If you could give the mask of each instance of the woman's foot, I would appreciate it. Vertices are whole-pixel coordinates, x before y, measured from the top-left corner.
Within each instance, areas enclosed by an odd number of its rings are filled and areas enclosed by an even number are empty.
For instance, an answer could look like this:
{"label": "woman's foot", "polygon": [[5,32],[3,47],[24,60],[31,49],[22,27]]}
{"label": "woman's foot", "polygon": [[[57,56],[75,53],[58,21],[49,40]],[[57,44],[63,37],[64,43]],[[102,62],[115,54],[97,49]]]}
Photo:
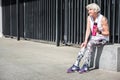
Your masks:
{"label": "woman's foot", "polygon": [[87,72],[88,72],[89,68],[88,70],[88,65],[84,65],[80,70],[79,68],[79,73],[81,74]]}
{"label": "woman's foot", "polygon": [[67,72],[68,73],[72,73],[76,71],[79,71],[81,69],[77,66],[74,65],[68,69]]}

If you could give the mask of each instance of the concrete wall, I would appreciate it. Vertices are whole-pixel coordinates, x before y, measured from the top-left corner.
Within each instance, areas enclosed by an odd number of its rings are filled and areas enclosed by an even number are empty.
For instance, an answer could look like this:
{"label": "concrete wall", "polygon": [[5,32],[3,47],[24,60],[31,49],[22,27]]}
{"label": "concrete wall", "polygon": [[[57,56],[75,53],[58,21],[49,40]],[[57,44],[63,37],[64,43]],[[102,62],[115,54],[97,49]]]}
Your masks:
{"label": "concrete wall", "polygon": [[106,45],[102,47],[96,48],[96,51],[93,55],[92,53],[91,63],[93,66],[94,67],[101,69],[110,71],[114,71],[119,72],[120,70],[120,44],[113,44],[109,45]]}

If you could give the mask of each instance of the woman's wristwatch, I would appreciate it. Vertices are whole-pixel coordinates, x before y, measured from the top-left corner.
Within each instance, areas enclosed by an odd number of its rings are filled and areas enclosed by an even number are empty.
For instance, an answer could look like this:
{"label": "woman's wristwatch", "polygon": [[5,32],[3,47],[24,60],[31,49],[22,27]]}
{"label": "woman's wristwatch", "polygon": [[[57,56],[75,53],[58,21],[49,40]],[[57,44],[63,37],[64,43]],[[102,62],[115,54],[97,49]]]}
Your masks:
{"label": "woman's wristwatch", "polygon": [[97,32],[100,34],[102,34],[102,31]]}

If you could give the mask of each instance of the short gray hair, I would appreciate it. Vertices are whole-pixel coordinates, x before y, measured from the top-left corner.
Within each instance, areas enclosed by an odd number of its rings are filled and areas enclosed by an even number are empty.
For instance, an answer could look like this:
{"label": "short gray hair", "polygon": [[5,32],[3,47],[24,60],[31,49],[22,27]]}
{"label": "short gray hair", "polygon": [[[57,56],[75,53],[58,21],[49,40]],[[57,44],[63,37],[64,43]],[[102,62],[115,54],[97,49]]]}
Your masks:
{"label": "short gray hair", "polygon": [[89,4],[86,6],[87,10],[92,9],[96,12],[100,12],[100,8],[96,3],[92,3],[90,4]]}

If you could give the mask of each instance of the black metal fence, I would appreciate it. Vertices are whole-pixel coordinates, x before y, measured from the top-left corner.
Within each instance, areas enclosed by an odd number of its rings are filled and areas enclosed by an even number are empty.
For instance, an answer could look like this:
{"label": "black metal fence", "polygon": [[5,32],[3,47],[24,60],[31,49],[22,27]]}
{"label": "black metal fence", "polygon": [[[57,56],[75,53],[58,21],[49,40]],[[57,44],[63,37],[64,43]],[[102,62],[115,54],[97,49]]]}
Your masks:
{"label": "black metal fence", "polygon": [[95,2],[101,7],[101,13],[107,17],[108,19],[109,24],[110,28],[110,43],[120,43],[120,27],[119,29],[120,23],[120,1],[118,0],[2,0],[2,4],[3,22],[3,33],[5,36],[16,37],[28,38],[31,39],[48,41],[53,42],[57,42],[57,45],[59,45],[59,43],[63,43],[68,44],[68,43],[73,44],[79,44],[82,42],[83,42],[85,35],[86,21],[87,13],[85,6],[90,3]]}
{"label": "black metal fence", "polygon": [[[56,31],[56,4],[55,0],[24,0],[20,0],[19,3],[19,15],[18,13],[19,19],[20,35],[20,37],[26,38],[37,39],[52,41],[55,41],[56,37],[55,39]],[[3,3],[3,31],[4,35],[13,36],[17,36],[17,26],[16,22],[17,17],[16,10],[17,12],[16,6],[17,6],[16,4],[16,0],[4,0]]]}

